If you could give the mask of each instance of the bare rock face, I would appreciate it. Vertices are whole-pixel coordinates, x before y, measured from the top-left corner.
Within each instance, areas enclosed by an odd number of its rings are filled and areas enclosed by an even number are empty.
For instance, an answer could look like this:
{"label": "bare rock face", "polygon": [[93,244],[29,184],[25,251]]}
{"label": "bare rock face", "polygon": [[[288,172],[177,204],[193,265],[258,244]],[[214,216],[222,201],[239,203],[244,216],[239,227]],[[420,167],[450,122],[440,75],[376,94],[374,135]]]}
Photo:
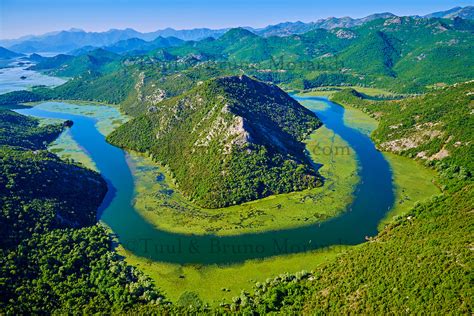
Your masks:
{"label": "bare rock face", "polygon": [[[306,137],[309,133],[321,124],[312,112],[307,110],[277,87],[267,85],[245,76],[234,76],[216,79],[204,85],[199,85],[198,89],[179,97],[164,101],[148,112],[158,121],[156,133],[159,139],[181,128],[184,122],[192,121],[191,127],[188,131],[190,138],[194,138],[193,147],[208,147],[212,144],[218,144],[217,150],[229,153],[232,148],[239,149],[251,143],[272,147],[284,152],[295,154],[302,149],[300,141]],[[215,89],[221,90],[218,94],[210,96],[207,90]],[[295,120],[295,126],[290,125],[289,120]]]}
{"label": "bare rock face", "polygon": [[399,17],[394,17],[390,19],[388,19],[384,22],[384,26],[394,25],[398,25],[402,24],[402,19]]}
{"label": "bare rock face", "polygon": [[352,39],[356,37],[356,34],[354,32],[347,30],[341,29],[337,31],[336,30],[335,35],[339,38],[348,39]]}

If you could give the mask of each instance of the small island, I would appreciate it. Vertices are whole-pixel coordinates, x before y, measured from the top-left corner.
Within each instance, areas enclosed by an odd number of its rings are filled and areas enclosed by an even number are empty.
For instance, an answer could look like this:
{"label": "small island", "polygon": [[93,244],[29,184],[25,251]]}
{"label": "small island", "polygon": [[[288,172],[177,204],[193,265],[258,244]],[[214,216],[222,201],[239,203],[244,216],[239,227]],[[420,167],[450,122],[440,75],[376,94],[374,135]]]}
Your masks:
{"label": "small island", "polygon": [[72,120],[67,120],[63,122],[63,126],[68,128],[72,127],[74,123],[73,122]]}

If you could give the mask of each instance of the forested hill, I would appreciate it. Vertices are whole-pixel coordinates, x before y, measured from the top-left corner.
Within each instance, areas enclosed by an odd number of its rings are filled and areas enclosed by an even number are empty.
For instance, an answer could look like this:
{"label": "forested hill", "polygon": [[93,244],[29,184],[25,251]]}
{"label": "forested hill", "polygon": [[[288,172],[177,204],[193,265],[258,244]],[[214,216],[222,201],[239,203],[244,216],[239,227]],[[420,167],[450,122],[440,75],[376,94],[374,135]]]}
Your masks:
{"label": "forested hill", "polygon": [[381,122],[377,130],[372,135],[380,150],[393,152],[423,161],[430,165],[438,164],[455,166],[464,173],[474,174],[474,162],[472,158],[474,147],[472,140],[474,136],[473,104],[474,100],[474,80],[442,88],[425,95],[400,101],[375,101],[367,100],[354,90],[348,89],[334,95],[332,99],[336,102],[359,108],[375,117],[379,118]]}
{"label": "forested hill", "polygon": [[2,206],[0,247],[7,248],[17,244],[36,233],[62,227],[78,227],[95,223],[96,217],[96,211],[106,192],[106,184],[98,174],[61,160],[56,156],[46,151],[46,145],[57,137],[62,130],[62,125],[39,126],[37,120],[23,116],[11,111],[0,110],[0,202]]}
{"label": "forested hill", "polygon": [[169,166],[181,191],[199,205],[207,207],[220,207],[244,202],[275,194],[305,189],[321,185],[321,178],[314,170],[305,154],[302,140],[322,124],[317,117],[275,86],[271,86],[245,76],[235,76],[215,79],[201,84],[183,95],[161,102],[155,107],[149,107],[148,113],[125,124],[110,135],[108,139],[114,145],[143,152],[148,152],[162,164]]}
{"label": "forested hill", "polygon": [[[471,143],[474,120],[472,113],[474,84],[470,82],[446,87],[426,96],[391,102],[367,100],[352,90],[346,90],[331,98],[345,106],[355,106],[373,115],[381,122],[373,136],[379,144],[403,138],[415,138],[421,140],[410,149],[401,151],[390,146],[383,149],[407,155],[438,171],[437,183],[442,190],[441,194],[422,203],[418,203],[408,213],[398,216],[375,237],[368,242],[350,250],[311,273],[303,272],[294,275],[282,274],[264,282],[258,282],[251,293],[243,293],[227,306],[228,310],[244,313],[256,312],[263,314],[273,312],[284,314],[406,314],[471,314],[473,309],[471,276],[474,263],[472,253],[474,188],[472,162],[474,151]],[[436,129],[440,134],[435,137],[417,137],[425,132],[429,126],[430,135]],[[447,156],[435,155],[443,148],[447,149]],[[423,128],[416,128],[422,124]]]}
{"label": "forested hill", "polygon": [[119,104],[127,114],[138,115],[144,112],[148,106],[155,104],[163,99],[174,97],[194,87],[198,82],[225,75],[237,75],[243,73],[288,89],[302,90],[327,86],[356,85],[383,88],[393,92],[410,93],[424,93],[435,87],[471,79],[474,75],[474,58],[471,52],[474,39],[474,21],[461,19],[420,19],[408,17],[391,17],[383,19],[377,19],[352,28],[317,29],[303,34],[280,37],[261,37],[243,29],[232,29],[218,39],[186,42],[179,46],[161,48],[143,52],[139,55],[119,55],[102,50],[92,50],[78,56],[60,56],[42,59],[37,68],[57,75],[75,77],[63,85],[54,89],[35,89],[31,92],[14,92],[0,96],[0,104],[50,99],[77,99]]}
{"label": "forested hill", "polygon": [[96,224],[97,210],[107,190],[106,183],[99,174],[68,161],[64,161],[46,150],[45,145],[57,137],[63,129],[63,125],[40,126],[38,120],[0,109],[0,312],[8,314],[26,314],[69,313],[73,307],[86,313],[109,312],[142,303],[155,302],[160,297],[147,278],[124,263],[112,250],[111,240],[105,228]]}

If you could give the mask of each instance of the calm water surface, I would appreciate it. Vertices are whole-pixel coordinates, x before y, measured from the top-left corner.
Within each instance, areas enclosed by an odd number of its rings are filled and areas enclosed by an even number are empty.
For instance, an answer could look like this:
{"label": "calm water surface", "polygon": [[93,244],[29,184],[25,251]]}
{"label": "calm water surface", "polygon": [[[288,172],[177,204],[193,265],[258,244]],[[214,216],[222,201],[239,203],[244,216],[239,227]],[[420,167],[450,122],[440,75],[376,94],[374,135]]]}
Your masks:
{"label": "calm water surface", "polygon": [[[0,68],[0,94],[14,91],[23,90],[30,88],[34,86],[42,85],[49,86],[55,86],[63,84],[65,80],[60,78],[48,76],[32,70],[28,70],[26,69],[34,64],[28,62],[19,60],[9,61],[9,67],[5,68]],[[19,63],[24,62],[25,64],[19,66]],[[20,78],[24,77],[24,79]]]}
{"label": "calm water surface", "polygon": [[97,130],[95,120],[90,117],[47,111],[36,108],[16,110],[20,113],[37,117],[69,119],[74,121],[71,133],[76,142],[86,150],[108,183],[109,191],[100,210],[100,217],[117,235],[124,247],[136,255],[149,258],[156,261],[185,264],[225,264],[238,263],[250,259],[262,258],[284,254],[295,253],[337,245],[352,245],[364,242],[366,236],[373,236],[377,234],[377,225],[393,205],[394,199],[391,170],[388,163],[374,145],[368,136],[344,124],[344,109],[324,98],[296,98],[308,104],[325,104],[324,110],[314,110],[327,127],[339,135],[355,150],[358,159],[360,181],[356,188],[354,200],[345,213],[321,223],[303,227],[262,233],[219,237],[212,235],[188,235],[163,231],[158,229],[139,215],[132,205],[134,194],[134,179],[127,163],[124,151],[107,143],[104,136]]}

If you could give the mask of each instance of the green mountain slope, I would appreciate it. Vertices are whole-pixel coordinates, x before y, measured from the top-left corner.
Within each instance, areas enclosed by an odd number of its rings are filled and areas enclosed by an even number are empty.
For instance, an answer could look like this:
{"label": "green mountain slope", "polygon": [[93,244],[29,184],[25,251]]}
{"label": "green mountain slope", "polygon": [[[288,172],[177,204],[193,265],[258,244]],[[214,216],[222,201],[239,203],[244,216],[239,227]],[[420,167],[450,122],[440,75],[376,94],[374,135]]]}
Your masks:
{"label": "green mountain slope", "polygon": [[449,165],[454,165],[465,173],[474,173],[474,164],[472,157],[474,146],[471,141],[474,137],[474,121],[472,117],[474,82],[470,82],[455,84],[426,95],[401,101],[389,101],[381,102],[365,100],[353,90],[346,90],[335,95],[332,99],[337,102],[354,106],[382,118],[381,122],[377,130],[372,135],[378,147],[382,149],[422,160],[430,164],[441,163]]}
{"label": "green mountain slope", "polygon": [[85,100],[113,104],[117,104],[125,101],[133,91],[134,85],[136,80],[133,72],[129,72],[127,68],[123,68],[106,74],[92,73],[88,73],[72,78],[64,84],[53,89],[41,87],[33,87],[31,91],[16,91],[0,95],[0,106],[5,105],[13,105],[28,102],[33,102],[56,99],[69,100]]}
{"label": "green mountain slope", "polygon": [[52,57],[44,57],[37,54],[33,54],[30,56],[30,60],[31,60],[38,63],[37,64],[30,67],[31,70],[43,71],[54,70],[59,71],[59,68],[64,64],[73,60],[74,56],[64,54],[60,54]]}
{"label": "green mountain slope", "polygon": [[[0,217],[1,235],[1,248],[17,244],[35,232],[44,232],[56,227],[74,227],[95,224],[96,216],[96,209],[101,202],[106,192],[106,184],[98,174],[75,165],[62,161],[56,156],[46,151],[46,145],[55,139],[63,129],[62,125],[54,125],[40,126],[37,120],[9,111],[0,110],[0,203],[2,207],[2,213]],[[84,196],[88,196],[87,200],[83,199]]]}
{"label": "green mountain slope", "polygon": [[345,66],[374,75],[380,75],[395,76],[395,73],[392,68],[400,56],[399,48],[400,44],[398,40],[389,36],[383,32],[377,31],[369,34],[340,54],[340,58],[344,61]]}
{"label": "green mountain slope", "polygon": [[[415,159],[419,159],[438,171],[438,181],[443,193],[417,205],[407,213],[397,217],[376,236],[366,243],[351,249],[334,260],[312,272],[302,272],[295,275],[283,274],[256,285],[252,293],[244,293],[234,298],[233,303],[224,307],[224,311],[238,311],[242,313],[264,313],[277,312],[283,314],[396,314],[413,313],[470,314],[473,308],[472,271],[474,264],[472,253],[474,190],[472,164],[473,148],[471,144],[474,119],[471,114],[473,101],[473,82],[451,86],[423,97],[389,102],[364,100],[351,89],[334,95],[333,100],[345,105],[358,107],[372,114],[381,121],[373,136],[380,143],[389,139],[396,139],[401,135],[409,136],[418,133],[417,128],[421,122],[432,122],[441,132],[462,142],[458,150],[453,150],[448,157],[429,160],[411,155]],[[442,136],[440,141],[429,141],[415,150],[413,154],[422,152],[428,146],[435,152],[447,145]],[[389,127],[397,124],[397,129]]]}
{"label": "green mountain slope", "polygon": [[83,310],[87,313],[105,312],[110,313],[115,309],[129,308],[138,304],[150,302],[155,306],[156,299],[160,297],[149,280],[141,273],[127,265],[112,250],[112,243],[108,230],[97,224],[97,210],[107,190],[106,183],[98,173],[59,158],[45,149],[46,144],[53,140],[62,130],[62,125],[40,126],[38,120],[0,109],[0,314],[47,314],[52,312],[67,313],[71,308]]}
{"label": "green mountain slope", "polygon": [[119,67],[119,64],[115,63],[119,60],[120,56],[112,52],[102,49],[96,49],[78,56],[62,55],[58,55],[54,57],[44,57],[38,64],[31,67],[32,70],[44,71],[51,75],[66,77],[73,77],[82,75],[88,72],[107,72],[115,69]]}
{"label": "green mountain slope", "polygon": [[197,42],[190,42],[181,47],[169,49],[170,54],[181,57],[191,54],[200,54],[209,58],[217,60],[227,60],[231,62],[239,63],[248,62],[252,63],[259,62],[267,62],[284,56],[286,62],[301,60],[308,60],[326,53],[335,52],[347,46],[351,41],[351,36],[347,37],[337,35],[337,31],[329,31],[321,29],[315,30],[304,34],[285,37],[279,37],[275,36],[266,38],[257,35],[251,32],[241,28],[235,28],[230,30],[216,40],[204,40]]}
{"label": "green mountain slope", "polygon": [[[474,57],[472,53],[473,46],[471,41],[467,40],[460,41],[458,38],[444,42],[440,42],[430,47],[424,47],[414,50],[408,54],[397,63],[394,68],[395,72],[400,74],[400,79],[408,82],[412,82],[419,86],[425,86],[436,83],[441,84],[450,84],[474,77],[474,72],[473,68],[465,65],[474,65]],[[436,78],[439,80],[432,80]]]}
{"label": "green mountain slope", "polygon": [[0,110],[0,144],[17,147],[21,147],[32,150],[41,149],[45,149],[45,144],[52,142],[59,135],[62,130],[62,127],[58,125],[39,126],[37,121],[11,111]]}
{"label": "green mountain slope", "polygon": [[188,90],[199,82],[225,75],[239,75],[243,73],[263,81],[280,85],[288,89],[307,89],[324,86],[345,85],[357,85],[381,88],[394,92],[417,93],[429,91],[433,85],[449,84],[474,78],[472,46],[474,39],[474,22],[469,20],[421,19],[406,17],[392,17],[385,19],[376,19],[351,29],[316,30],[303,34],[284,37],[261,37],[244,29],[232,29],[217,39],[207,39],[196,42],[186,42],[177,47],[167,47],[151,51],[144,55],[130,56],[120,56],[101,50],[92,51],[77,57],[57,57],[57,66],[54,59],[42,59],[37,67],[57,74],[75,76],[74,80],[52,90],[35,90],[31,93],[17,92],[0,96],[0,104],[56,98],[89,100],[120,104],[125,112],[136,116],[145,112],[147,108],[164,99],[176,96]]}
{"label": "green mountain slope", "polygon": [[139,117],[124,125],[110,135],[108,139],[111,143],[122,147],[149,153],[162,164],[167,165],[173,174],[180,189],[184,194],[201,206],[210,207],[222,207],[264,197],[273,194],[288,192],[321,185],[321,179],[312,168],[308,159],[304,153],[304,145],[300,142],[321,124],[317,118],[278,88],[242,76],[240,77],[224,77],[201,84],[187,93],[162,102],[148,110],[148,114]]}

